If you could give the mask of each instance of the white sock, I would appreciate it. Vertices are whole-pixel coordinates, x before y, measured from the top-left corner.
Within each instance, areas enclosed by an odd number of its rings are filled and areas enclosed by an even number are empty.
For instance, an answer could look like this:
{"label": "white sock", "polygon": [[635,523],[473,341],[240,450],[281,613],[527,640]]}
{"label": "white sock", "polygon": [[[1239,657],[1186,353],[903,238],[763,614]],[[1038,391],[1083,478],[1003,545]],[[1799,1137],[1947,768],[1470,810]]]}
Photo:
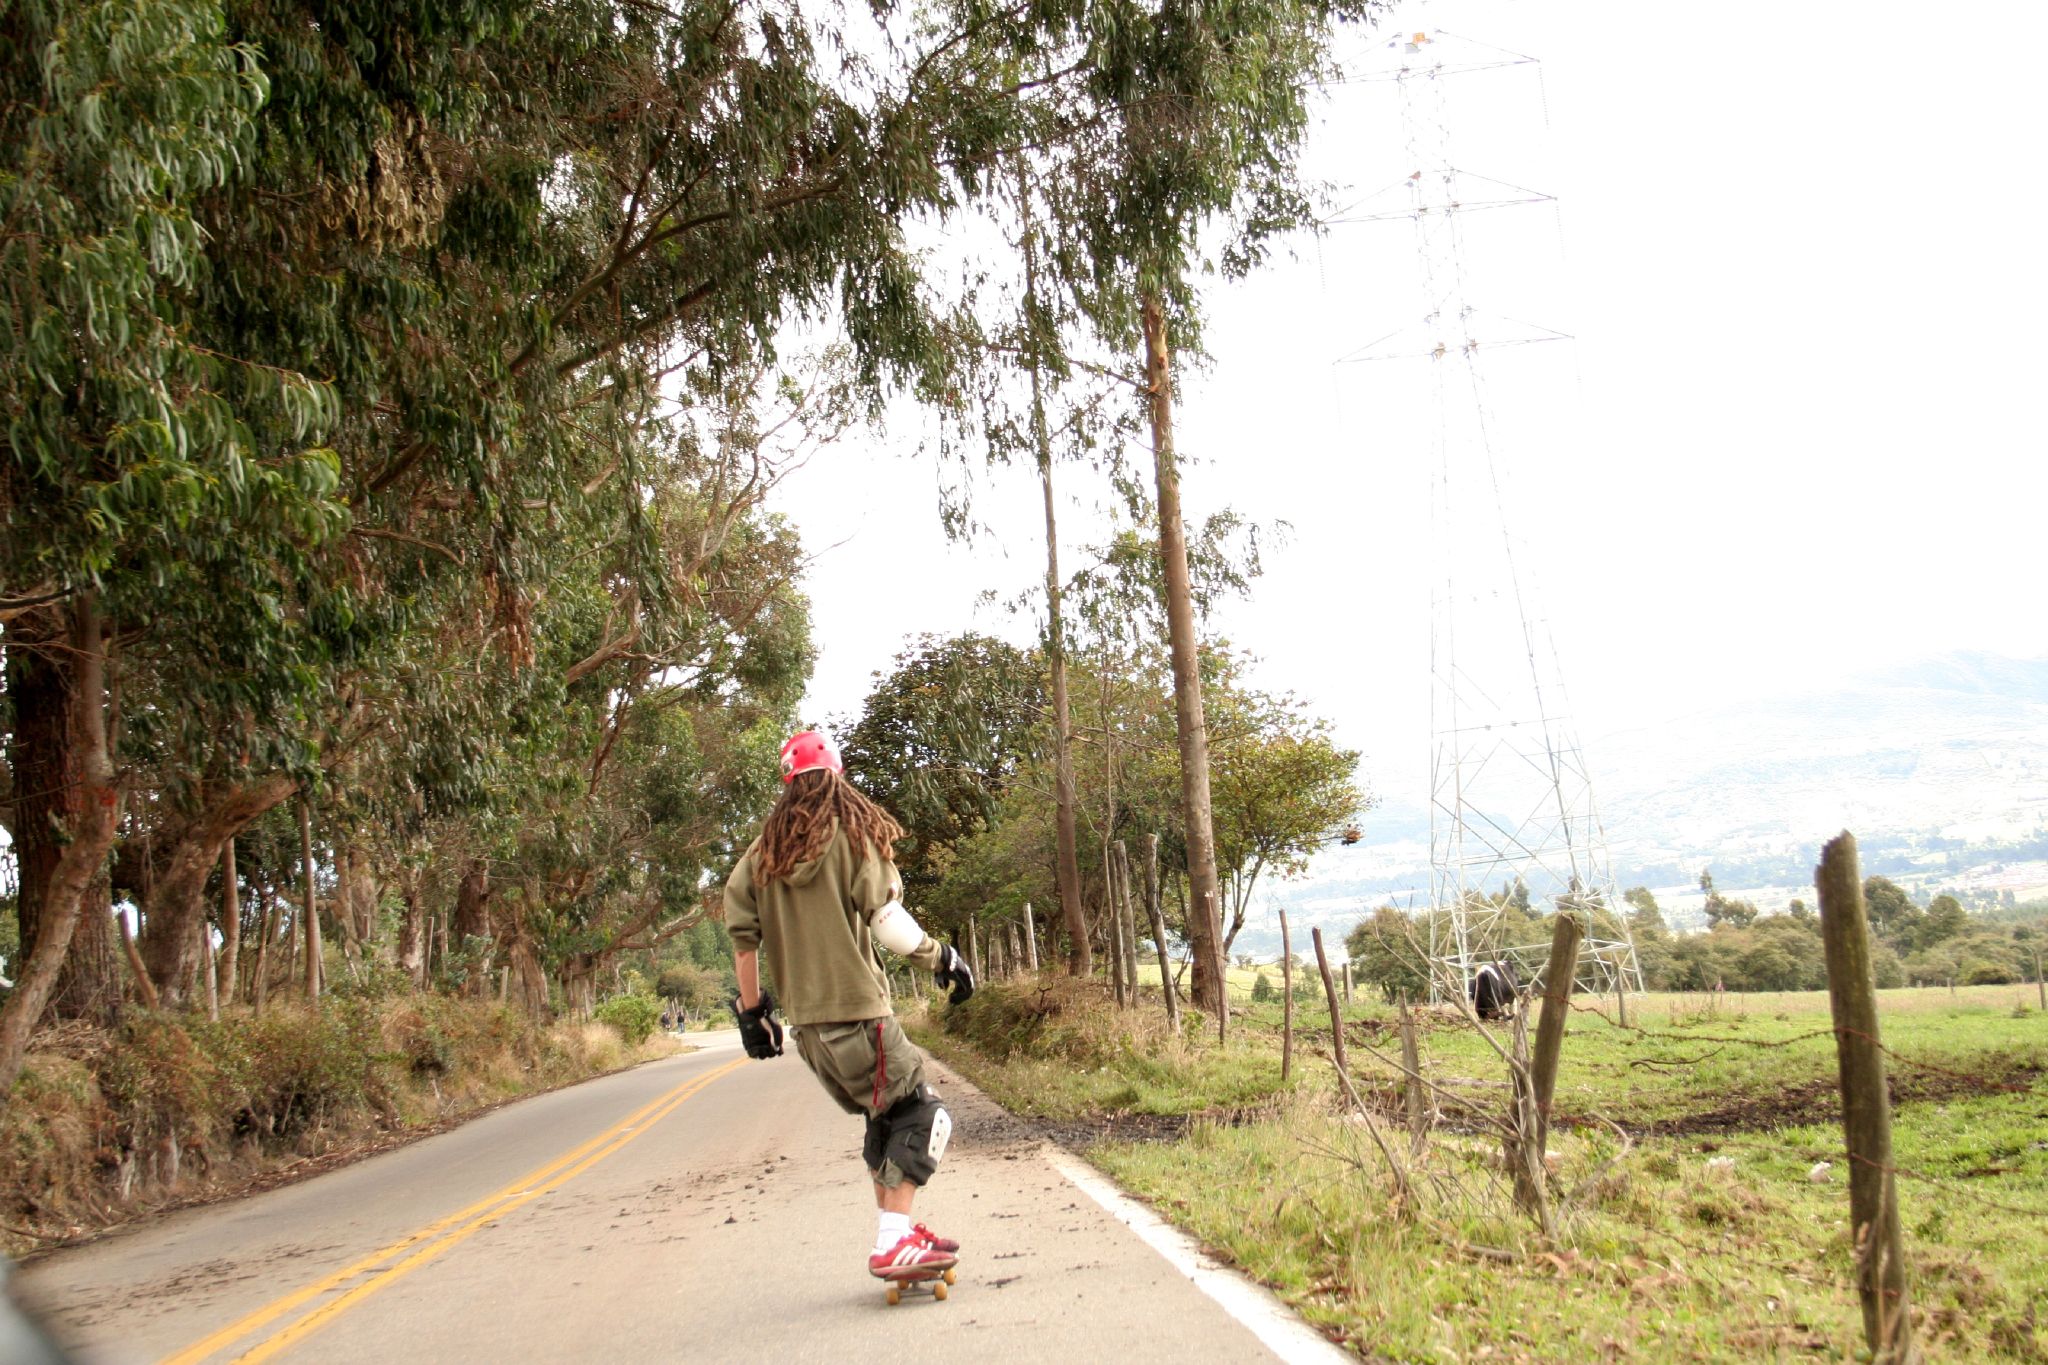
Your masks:
{"label": "white sock", "polygon": [[892,1250],[910,1233],[911,1223],[908,1213],[895,1213],[884,1211],[879,1214],[879,1224],[873,1253],[878,1254]]}

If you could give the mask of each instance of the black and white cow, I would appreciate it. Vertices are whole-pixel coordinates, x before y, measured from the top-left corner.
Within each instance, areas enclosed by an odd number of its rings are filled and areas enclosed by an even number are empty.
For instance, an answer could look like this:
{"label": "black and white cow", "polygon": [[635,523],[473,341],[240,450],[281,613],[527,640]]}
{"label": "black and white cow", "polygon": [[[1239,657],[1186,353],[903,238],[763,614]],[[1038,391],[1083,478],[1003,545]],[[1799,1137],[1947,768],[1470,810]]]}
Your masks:
{"label": "black and white cow", "polygon": [[1471,999],[1480,1020],[1496,1020],[1506,1017],[1514,1007],[1519,987],[1512,965],[1504,960],[1481,964],[1474,974],[1470,989]]}

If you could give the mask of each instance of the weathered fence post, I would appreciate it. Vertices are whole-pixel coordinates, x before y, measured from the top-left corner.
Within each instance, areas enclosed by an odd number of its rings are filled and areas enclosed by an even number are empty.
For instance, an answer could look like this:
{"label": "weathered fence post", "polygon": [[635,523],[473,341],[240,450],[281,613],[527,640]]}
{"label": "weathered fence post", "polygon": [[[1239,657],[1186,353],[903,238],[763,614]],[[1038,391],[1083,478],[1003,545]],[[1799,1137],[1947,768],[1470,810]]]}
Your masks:
{"label": "weathered fence post", "polygon": [[1559,1063],[1584,927],[1573,914],[1565,913],[1557,915],[1549,962],[1545,970],[1545,989],[1532,1062],[1531,1082],[1537,1118],[1536,1147],[1539,1158],[1547,1152],[1547,1132]]}
{"label": "weathered fence post", "polygon": [[1906,1273],[1892,1157],[1889,1104],[1863,893],[1855,839],[1846,831],[1825,845],[1816,876],[1831,1012],[1835,1030],[1849,1176],[1853,1244],[1858,1248],[1858,1284],[1867,1342],[1878,1365],[1905,1365],[1918,1359],[1912,1340]]}
{"label": "weathered fence post", "polygon": [[1511,1108],[1509,1128],[1504,1143],[1504,1153],[1510,1166],[1517,1206],[1536,1218],[1541,1235],[1547,1240],[1555,1239],[1555,1224],[1548,1195],[1546,1155],[1547,1127],[1536,1099],[1536,1090],[1524,1010],[1516,1009],[1511,1020]]}
{"label": "weathered fence post", "polygon": [[1625,962],[1618,959],[1616,963],[1616,987],[1617,1019],[1619,1027],[1625,1029],[1629,1027],[1627,998],[1628,994],[1627,969]]}
{"label": "weathered fence post", "polygon": [[1333,1053],[1339,1072],[1348,1077],[1348,1070],[1342,1013],[1339,1004],[1339,999],[1325,953],[1320,927],[1312,927],[1312,938],[1320,972],[1328,999],[1333,1028]]}
{"label": "weathered fence post", "polygon": [[1405,995],[1400,1002],[1399,1015],[1403,1068],[1406,1074],[1404,1086],[1412,1156],[1420,1157],[1427,1143],[1428,1120],[1427,1113],[1428,1105],[1420,1072],[1419,1045],[1413,1012]]}
{"label": "weathered fence post", "polygon": [[1283,944],[1282,972],[1283,976],[1283,1046],[1281,1080],[1284,1085],[1290,1077],[1293,1034],[1294,997],[1292,982],[1292,966],[1291,938],[1286,913],[1284,909],[1278,912]]}
{"label": "weathered fence post", "polygon": [[1415,1196],[1405,1168],[1381,1132],[1378,1124],[1357,1093],[1349,1077],[1344,1038],[1344,1019],[1337,989],[1325,954],[1320,927],[1312,927],[1312,936],[1333,1030],[1333,1058],[1340,1088],[1366,1127],[1373,1141],[1387,1161],[1395,1180],[1400,1209],[1404,1216],[1413,1212]]}
{"label": "weathered fence post", "polygon": [[1348,1006],[1352,1003],[1353,994],[1352,964],[1348,956],[1342,964],[1343,994],[1344,1003]]}

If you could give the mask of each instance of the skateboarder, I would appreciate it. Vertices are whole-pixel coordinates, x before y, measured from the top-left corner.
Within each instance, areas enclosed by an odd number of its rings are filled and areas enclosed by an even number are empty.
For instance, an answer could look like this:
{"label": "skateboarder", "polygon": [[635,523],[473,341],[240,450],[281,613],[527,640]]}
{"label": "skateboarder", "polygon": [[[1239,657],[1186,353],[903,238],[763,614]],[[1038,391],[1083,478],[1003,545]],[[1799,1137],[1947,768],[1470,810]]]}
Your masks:
{"label": "skateboarder", "polygon": [[[893,842],[904,834],[897,822],[844,779],[841,758],[825,735],[807,730],[791,737],[780,751],[784,791],[755,841],[740,858],[725,887],[724,914],[734,949],[739,995],[732,1003],[748,1056],[764,1060],[782,1054],[782,1025],[773,1017],[777,1007],[794,1033],[798,1054],[837,1104],[868,1122],[862,1152],[874,1186],[880,1221],[868,1265],[873,1276],[887,1280],[926,1278],[954,1266],[959,1245],[910,1220],[915,1193],[933,1174],[946,1148],[952,1121],[923,1075],[923,1054],[906,1038],[893,1013],[878,946],[933,972],[953,1004],[963,1003],[975,988],[971,972],[955,950],[926,935],[901,903],[902,883],[893,862]],[[760,958],[763,953],[778,999],[760,986]]]}

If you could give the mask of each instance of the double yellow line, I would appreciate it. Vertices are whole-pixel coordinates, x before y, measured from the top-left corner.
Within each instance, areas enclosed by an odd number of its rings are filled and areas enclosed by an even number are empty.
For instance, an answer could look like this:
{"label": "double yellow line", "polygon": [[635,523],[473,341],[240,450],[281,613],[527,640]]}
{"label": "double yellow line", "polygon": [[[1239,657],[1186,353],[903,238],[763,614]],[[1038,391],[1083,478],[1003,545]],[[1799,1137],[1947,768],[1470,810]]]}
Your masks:
{"label": "double yellow line", "polygon": [[264,1362],[408,1274],[429,1263],[491,1223],[564,1184],[628,1144],[697,1093],[746,1062],[745,1056],[682,1084],[567,1153],[489,1195],[251,1313],[163,1360],[160,1365],[194,1365],[360,1276],[377,1272],[265,1337],[235,1359],[239,1362]]}

